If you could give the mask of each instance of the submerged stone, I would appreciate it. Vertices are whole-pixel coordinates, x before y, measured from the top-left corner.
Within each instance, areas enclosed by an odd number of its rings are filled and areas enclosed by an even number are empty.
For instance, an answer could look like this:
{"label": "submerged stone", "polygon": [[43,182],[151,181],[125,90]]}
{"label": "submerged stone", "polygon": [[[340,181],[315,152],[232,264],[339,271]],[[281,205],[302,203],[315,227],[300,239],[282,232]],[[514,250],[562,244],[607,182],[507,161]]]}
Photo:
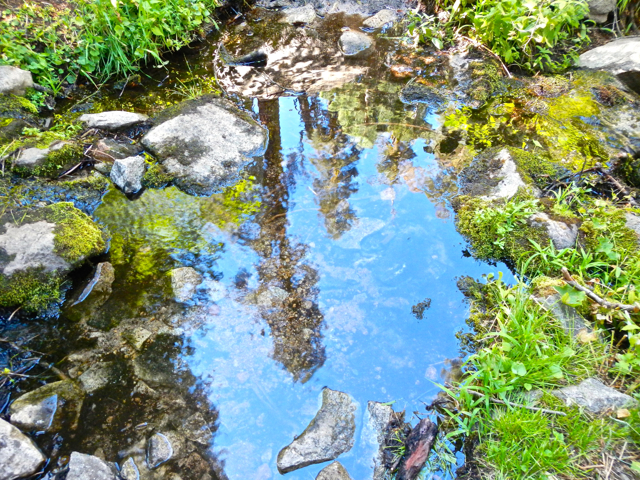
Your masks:
{"label": "submerged stone", "polygon": [[385,480],[387,471],[384,466],[385,441],[387,432],[387,428],[392,420],[393,413],[393,409],[390,405],[386,405],[378,402],[368,401],[367,410],[365,416],[365,425],[363,431],[363,439],[372,446],[374,450],[372,463],[373,471],[373,480]]}
{"label": "submerged stone", "polygon": [[503,199],[509,199],[515,195],[519,188],[527,186],[518,171],[517,166],[508,149],[504,148],[495,154],[482,155],[475,159],[471,165],[463,170],[461,177],[461,192],[466,195],[478,196],[486,200]]}
{"label": "submerged stone", "polygon": [[110,130],[116,130],[123,129],[142,124],[148,120],[148,116],[147,115],[123,111],[109,111],[95,114],[84,114],[79,117],[79,121],[85,123],[88,128],[94,128]]}
{"label": "submerged stone", "polygon": [[12,403],[9,410],[11,423],[27,431],[59,431],[65,423],[67,427],[72,428],[76,426],[84,398],[84,392],[73,381],[65,380],[45,385],[23,395]]}
{"label": "submerged stone", "polygon": [[398,14],[393,10],[387,9],[383,9],[378,12],[374,15],[370,17],[363,21],[363,25],[370,28],[377,29],[381,28],[398,20]]}
{"label": "submerged stone", "polygon": [[72,452],[70,458],[68,465],[68,472],[65,480],[117,480],[118,476],[114,465],[107,462],[95,456],[76,452]]}
{"label": "submerged stone", "polygon": [[304,24],[313,22],[316,18],[316,13],[314,7],[310,4],[305,5],[305,6],[287,9],[283,11],[282,22],[292,24]]}
{"label": "submerged stone", "polygon": [[92,366],[81,375],[78,379],[87,393],[91,394],[107,386],[121,383],[121,370],[115,362],[101,362]]}
{"label": "submerged stone", "polygon": [[40,451],[31,440],[12,425],[4,420],[0,419],[0,480],[12,480],[29,476],[37,472],[46,459]]}
{"label": "submerged stone", "polygon": [[110,178],[124,193],[131,194],[137,193],[142,187],[142,181],[145,171],[145,162],[144,157],[139,156],[122,159],[118,159],[114,163],[110,173]]}
{"label": "submerged stone", "polygon": [[102,262],[97,265],[93,275],[78,297],[75,301],[72,306],[76,305],[87,300],[94,307],[98,307],[103,305],[112,293],[112,285],[115,280],[115,272],[114,268],[110,262]]}
{"label": "submerged stone", "polygon": [[339,40],[340,47],[345,56],[350,56],[355,55],[369,48],[373,43],[372,38],[364,33],[352,30],[348,30],[342,34]]}
{"label": "submerged stone", "polygon": [[316,477],[316,480],[353,480],[343,465],[336,461],[332,463],[320,471]]}
{"label": "submerged stone", "polygon": [[201,275],[196,270],[191,267],[182,267],[170,271],[170,273],[173,292],[175,301],[182,303],[186,303],[191,301],[196,292],[197,287],[202,283],[203,279]]}
{"label": "submerged stone", "polygon": [[266,148],[267,136],[265,130],[247,114],[239,110],[229,101],[213,96],[206,96],[197,100],[185,102],[161,114],[158,125],[152,128],[142,140],[142,144],[152,152],[164,166],[168,174],[175,178],[175,184],[187,193],[209,195],[236,176],[240,168],[252,158],[263,154]]}
{"label": "submerged stone", "polygon": [[591,413],[600,414],[612,410],[638,404],[634,398],[605,385],[599,380],[595,378],[589,378],[577,385],[565,387],[551,392],[556,397],[564,401],[567,406],[576,405],[583,407]]}
{"label": "submerged stone", "polygon": [[147,463],[149,469],[154,469],[171,459],[180,457],[183,449],[182,447],[183,439],[174,432],[168,432],[162,433],[158,432],[149,438],[147,445]]}
{"label": "submerged stone", "polygon": [[354,443],[356,403],[351,396],[345,393],[324,388],[322,392],[322,404],[321,408],[302,434],[279,452],[277,460],[278,471],[283,474],[311,465],[333,460],[343,453],[349,451]]}
{"label": "submerged stone", "polygon": [[6,94],[25,95],[27,89],[35,87],[34,86],[31,72],[16,67],[4,65],[0,67],[0,93]]}
{"label": "submerged stone", "polygon": [[583,53],[579,58],[579,66],[583,68],[605,70],[614,74],[624,83],[635,92],[640,93],[640,37],[622,37]]}
{"label": "submerged stone", "polygon": [[124,480],[140,480],[140,475],[139,470],[135,462],[131,456],[122,464],[120,471],[120,477]]}

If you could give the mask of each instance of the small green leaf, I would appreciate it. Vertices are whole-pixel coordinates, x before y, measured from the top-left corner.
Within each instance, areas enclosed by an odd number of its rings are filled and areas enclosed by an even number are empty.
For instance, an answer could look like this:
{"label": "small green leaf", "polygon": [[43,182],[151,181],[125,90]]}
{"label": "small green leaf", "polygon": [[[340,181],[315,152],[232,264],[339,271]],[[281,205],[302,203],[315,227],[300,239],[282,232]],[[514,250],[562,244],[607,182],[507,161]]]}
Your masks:
{"label": "small green leaf", "polygon": [[520,362],[514,362],[511,367],[511,370],[515,375],[522,376],[526,375],[527,371],[525,365]]}
{"label": "small green leaf", "polygon": [[565,304],[574,307],[580,306],[586,299],[586,294],[576,289],[569,285],[559,286],[554,287],[557,292],[561,295],[561,301]]}

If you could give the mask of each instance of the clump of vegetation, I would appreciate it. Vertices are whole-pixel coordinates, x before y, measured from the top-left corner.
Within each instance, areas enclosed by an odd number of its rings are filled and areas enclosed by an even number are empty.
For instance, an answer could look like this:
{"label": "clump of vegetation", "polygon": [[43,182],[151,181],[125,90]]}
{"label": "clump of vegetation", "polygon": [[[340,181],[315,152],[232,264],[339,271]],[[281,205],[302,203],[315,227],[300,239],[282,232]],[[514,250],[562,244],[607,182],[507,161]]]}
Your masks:
{"label": "clump of vegetation", "polygon": [[170,184],[173,181],[174,177],[166,172],[163,166],[157,163],[154,163],[147,160],[147,169],[142,180],[142,185],[146,188],[163,188]]}
{"label": "clump of vegetation", "polygon": [[44,207],[48,211],[44,213],[47,219],[56,223],[54,243],[54,252],[58,255],[72,264],[77,264],[90,257],[104,252],[106,248],[106,241],[104,232],[85,214],[74,207],[72,203],[63,202]]}
{"label": "clump of vegetation", "polygon": [[[548,0],[540,2],[523,2],[519,0],[508,0],[504,1],[488,0],[471,1],[463,0],[445,0],[437,3],[440,11],[435,15],[416,14],[409,22],[409,33],[424,43],[431,43],[439,49],[462,38],[468,40],[489,50],[509,65],[516,65],[525,70],[532,71],[560,71],[572,66],[575,62],[579,45],[588,41],[585,25],[580,22],[588,15],[588,5],[586,0]],[[551,50],[561,44],[565,52],[558,55]]]}
{"label": "clump of vegetation", "polygon": [[203,34],[208,25],[214,25],[213,12],[218,5],[217,0],[172,0],[161,2],[144,0],[140,2],[133,0],[102,0],[92,1],[80,0],[67,7],[54,6],[45,3],[26,1],[17,9],[6,9],[0,15],[0,58],[3,63],[17,66],[32,71],[38,82],[50,88],[56,93],[60,91],[62,82],[74,83],[80,75],[95,81],[102,81],[113,76],[127,76],[137,71],[140,66],[150,62],[163,65],[162,54],[167,51],[174,51],[188,44]]}

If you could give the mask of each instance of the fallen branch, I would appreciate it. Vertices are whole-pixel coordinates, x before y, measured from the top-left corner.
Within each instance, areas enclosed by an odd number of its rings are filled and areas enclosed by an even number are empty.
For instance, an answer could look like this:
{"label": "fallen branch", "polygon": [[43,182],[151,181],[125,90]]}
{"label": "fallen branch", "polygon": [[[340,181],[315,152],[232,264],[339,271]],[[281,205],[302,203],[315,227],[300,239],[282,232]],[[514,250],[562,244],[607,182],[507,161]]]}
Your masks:
{"label": "fallen branch", "polygon": [[405,123],[383,122],[365,122],[367,123],[354,124],[354,126],[364,126],[383,125],[387,125],[400,126],[420,129],[429,131],[433,131],[433,129],[429,127],[422,126],[409,124]]}
{"label": "fallen branch", "polygon": [[596,163],[593,169],[600,173],[612,184],[629,199],[629,203],[634,206],[637,206],[638,204],[632,196],[631,198],[631,194],[628,189],[606,171],[600,163]]}
{"label": "fallen branch", "polygon": [[[518,408],[523,408],[532,411],[537,411],[542,413],[558,415],[562,416],[566,416],[566,413],[559,411],[551,410],[537,407],[514,403],[514,402],[500,400],[493,397],[488,397],[490,402]],[[466,390],[471,394],[483,398],[487,397],[486,395],[476,391],[472,390]]]}
{"label": "fallen branch", "polygon": [[418,475],[425,465],[437,435],[438,429],[437,425],[432,422],[427,418],[423,418],[412,430],[407,438],[406,445],[406,453],[402,460],[397,474],[395,478],[398,480],[414,480]]}
{"label": "fallen branch", "polygon": [[592,300],[610,310],[617,310],[637,312],[640,311],[640,305],[636,304],[631,305],[614,302],[610,302],[597,295],[597,294],[587,287],[583,286],[576,282],[564,266],[562,269],[563,278],[566,283],[576,289],[585,293]]}

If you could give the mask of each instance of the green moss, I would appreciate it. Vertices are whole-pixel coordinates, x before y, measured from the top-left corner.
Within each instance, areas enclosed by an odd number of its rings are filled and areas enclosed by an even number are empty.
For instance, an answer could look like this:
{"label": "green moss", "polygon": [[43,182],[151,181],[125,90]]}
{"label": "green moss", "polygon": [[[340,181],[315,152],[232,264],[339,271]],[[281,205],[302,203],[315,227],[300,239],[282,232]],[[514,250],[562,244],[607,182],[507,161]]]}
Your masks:
{"label": "green moss", "polygon": [[457,201],[457,230],[468,239],[473,253],[476,258],[493,261],[504,261],[515,265],[520,261],[522,256],[531,250],[530,239],[544,245],[549,241],[547,233],[542,229],[531,226],[526,222],[527,218],[540,209],[533,200],[526,199],[526,193],[520,198],[514,198],[508,202],[500,201],[487,201],[480,198],[460,197]]}
{"label": "green moss", "polygon": [[597,200],[589,210],[580,228],[583,238],[583,242],[587,250],[594,250],[598,248],[602,239],[607,238],[614,242],[616,251],[623,255],[634,254],[638,251],[638,241],[636,233],[626,226],[626,222],[625,211],[617,208],[601,200]]}
{"label": "green moss", "polygon": [[21,118],[25,115],[36,114],[38,113],[38,108],[26,98],[10,94],[0,94],[0,116],[4,117]]}
{"label": "green moss", "polygon": [[505,90],[501,69],[496,63],[490,60],[480,61],[471,62],[470,66],[471,70],[472,86],[469,90],[469,96],[473,99],[484,103],[497,93]]}
{"label": "green moss", "polygon": [[102,191],[106,191],[110,184],[107,178],[97,173],[95,173],[84,177],[82,177],[71,180],[62,181],[60,184],[73,190],[76,189],[85,189]]}
{"label": "green moss", "polygon": [[36,312],[41,310],[53,302],[59,301],[61,297],[60,290],[62,282],[60,276],[45,273],[42,269],[32,269],[22,272],[17,272],[9,277],[0,275],[0,307],[10,307],[21,306],[28,312]]}
{"label": "green moss", "polygon": [[[82,147],[74,143],[68,143],[61,148],[56,150],[50,151],[44,163],[31,169],[26,167],[19,166],[13,167],[12,172],[20,176],[25,177],[33,175],[51,178],[56,178],[67,169],[82,160],[84,153]],[[29,142],[23,142],[23,146],[27,148],[35,147],[36,148],[47,148],[50,142],[44,141],[38,141],[37,143]]]}
{"label": "green moss", "polygon": [[530,152],[516,148],[509,148],[510,153],[517,166],[519,172],[524,182],[528,184],[534,183],[540,186],[548,185],[549,177],[554,178],[566,172],[566,170],[551,159],[548,155]]}
{"label": "green moss", "polygon": [[161,188],[165,187],[169,184],[174,180],[173,176],[167,173],[163,166],[157,163],[148,163],[148,167],[142,180],[142,185],[147,188]]}
{"label": "green moss", "polygon": [[87,258],[104,252],[106,248],[105,235],[89,216],[75,208],[72,203],[62,202],[45,207],[47,220],[52,221],[56,223],[54,243],[54,252],[72,264],[76,264]]}

